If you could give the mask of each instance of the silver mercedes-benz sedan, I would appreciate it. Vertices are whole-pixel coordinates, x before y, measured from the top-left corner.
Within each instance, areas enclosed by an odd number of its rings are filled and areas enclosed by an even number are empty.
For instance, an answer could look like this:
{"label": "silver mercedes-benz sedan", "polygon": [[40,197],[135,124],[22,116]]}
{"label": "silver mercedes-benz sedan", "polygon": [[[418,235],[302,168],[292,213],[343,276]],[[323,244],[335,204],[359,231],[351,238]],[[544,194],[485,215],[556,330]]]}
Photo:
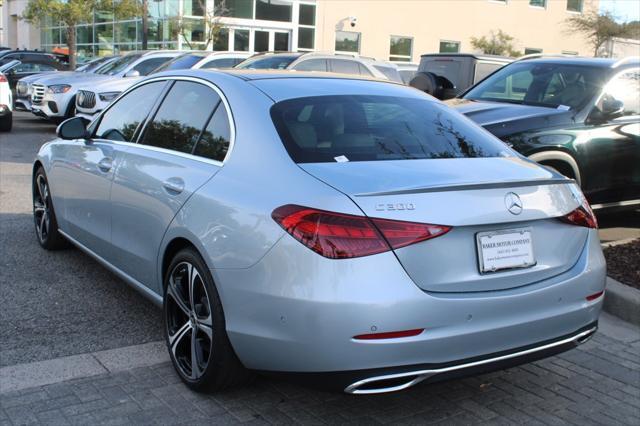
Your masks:
{"label": "silver mercedes-benz sedan", "polygon": [[418,90],[387,82],[312,73],[190,70],[159,74],[140,82],[121,95],[90,124],[76,116],[58,127],[58,138],[42,146],[33,167],[33,205],[37,236],[44,249],[57,249],[73,243],[164,308],[166,344],[176,370],[184,382],[195,390],[219,390],[245,382],[255,372],[285,375],[291,379],[333,387],[355,395],[404,389],[422,381],[433,381],[510,366],[559,353],[586,341],[595,331],[603,299],[605,270],[594,216],[575,182],[524,158],[466,118]]}

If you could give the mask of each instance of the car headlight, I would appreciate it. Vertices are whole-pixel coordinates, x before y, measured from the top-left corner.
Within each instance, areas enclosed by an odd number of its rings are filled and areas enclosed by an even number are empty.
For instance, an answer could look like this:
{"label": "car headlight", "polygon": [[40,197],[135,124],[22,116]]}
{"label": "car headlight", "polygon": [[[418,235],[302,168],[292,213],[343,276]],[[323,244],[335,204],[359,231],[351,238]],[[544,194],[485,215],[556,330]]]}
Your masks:
{"label": "car headlight", "polygon": [[71,87],[70,85],[62,84],[60,85],[54,85],[48,86],[47,91],[48,92],[46,93],[55,94],[65,93],[69,91]]}
{"label": "car headlight", "polygon": [[100,93],[99,96],[100,100],[107,102],[109,102],[115,99],[121,92],[103,92],[105,93]]}

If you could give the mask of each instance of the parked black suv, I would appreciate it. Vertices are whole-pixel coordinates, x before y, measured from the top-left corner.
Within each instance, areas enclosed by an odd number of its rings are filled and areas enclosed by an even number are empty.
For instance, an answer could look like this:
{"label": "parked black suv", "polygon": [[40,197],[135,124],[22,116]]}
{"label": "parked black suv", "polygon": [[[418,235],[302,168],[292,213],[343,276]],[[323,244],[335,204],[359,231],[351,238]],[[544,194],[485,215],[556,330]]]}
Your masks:
{"label": "parked black suv", "polygon": [[540,56],[533,58],[529,57],[509,64],[448,103],[526,156],[578,181],[593,208],[628,207],[640,205],[640,58],[614,59]]}
{"label": "parked black suv", "polygon": [[0,67],[14,61],[19,61],[19,63],[3,71],[15,96],[15,88],[18,80],[24,77],[35,74],[46,72],[67,70],[68,66],[60,61],[55,55],[43,52],[29,51],[11,51],[6,53],[2,51],[3,56],[0,56]]}
{"label": "parked black suv", "polygon": [[512,58],[492,55],[485,55],[450,53],[440,53],[436,54],[425,54],[421,56],[421,60],[416,74],[408,84],[441,100],[453,98],[484,78],[512,61]]}

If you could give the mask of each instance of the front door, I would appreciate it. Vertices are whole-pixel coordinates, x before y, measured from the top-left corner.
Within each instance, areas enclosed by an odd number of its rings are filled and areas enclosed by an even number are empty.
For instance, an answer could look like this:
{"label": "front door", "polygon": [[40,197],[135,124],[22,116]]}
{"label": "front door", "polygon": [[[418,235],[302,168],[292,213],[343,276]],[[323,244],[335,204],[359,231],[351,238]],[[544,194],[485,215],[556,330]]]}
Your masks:
{"label": "front door", "polygon": [[291,50],[290,40],[291,38],[291,31],[285,30],[266,29],[264,30],[254,30],[253,39],[253,52],[265,52],[269,51],[274,52],[285,52]]}
{"label": "front door", "polygon": [[110,192],[115,173],[122,161],[127,145],[119,142],[131,142],[139,125],[143,122],[165,84],[162,82],[141,86],[125,96],[104,113],[91,139],[84,141],[70,141],[63,145],[56,145],[54,153],[53,179],[59,186],[54,190],[61,192],[64,219],[60,225],[69,235],[105,259],[111,261],[112,204],[110,202]]}

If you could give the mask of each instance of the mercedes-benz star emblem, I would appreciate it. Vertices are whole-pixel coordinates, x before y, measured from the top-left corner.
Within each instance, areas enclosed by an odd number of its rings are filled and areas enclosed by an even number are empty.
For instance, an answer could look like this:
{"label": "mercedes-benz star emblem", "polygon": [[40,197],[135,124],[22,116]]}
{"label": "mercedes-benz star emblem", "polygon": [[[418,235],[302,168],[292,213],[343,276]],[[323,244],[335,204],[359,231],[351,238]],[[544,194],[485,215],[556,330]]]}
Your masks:
{"label": "mercedes-benz star emblem", "polygon": [[505,195],[504,201],[505,199],[505,205],[508,211],[514,215],[518,215],[522,212],[523,208],[522,202],[520,198],[515,192],[510,192]]}

